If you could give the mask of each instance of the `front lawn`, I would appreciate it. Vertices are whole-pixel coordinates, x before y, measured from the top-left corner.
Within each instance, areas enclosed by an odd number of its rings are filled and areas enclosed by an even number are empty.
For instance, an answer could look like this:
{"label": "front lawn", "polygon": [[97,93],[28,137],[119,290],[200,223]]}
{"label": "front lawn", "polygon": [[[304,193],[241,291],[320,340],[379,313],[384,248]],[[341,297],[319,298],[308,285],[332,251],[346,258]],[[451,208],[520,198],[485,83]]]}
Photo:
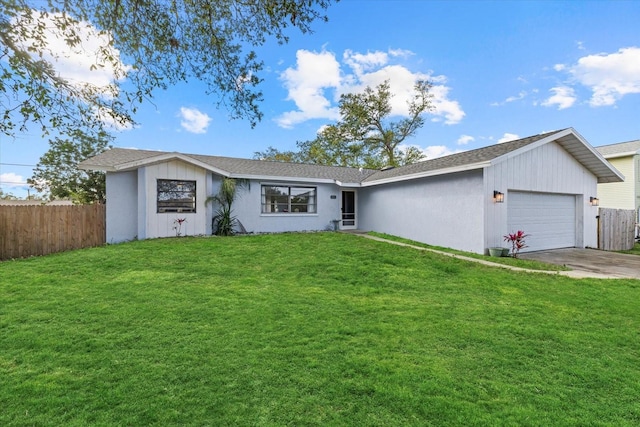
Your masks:
{"label": "front lawn", "polygon": [[455,254],[500,264],[508,265],[531,270],[550,271],[568,271],[570,269],[562,265],[545,263],[540,261],[515,258],[511,256],[501,257],[490,257],[486,255],[462,251],[450,248],[430,245],[396,236],[375,232],[368,232],[368,234],[377,237],[392,241],[433,250]]}
{"label": "front lawn", "polygon": [[0,426],[174,425],[341,426],[453,425],[636,425],[640,424],[640,280],[576,280],[553,275],[518,273],[339,233],[246,236],[233,238],[181,238],[134,242],[0,264]]}

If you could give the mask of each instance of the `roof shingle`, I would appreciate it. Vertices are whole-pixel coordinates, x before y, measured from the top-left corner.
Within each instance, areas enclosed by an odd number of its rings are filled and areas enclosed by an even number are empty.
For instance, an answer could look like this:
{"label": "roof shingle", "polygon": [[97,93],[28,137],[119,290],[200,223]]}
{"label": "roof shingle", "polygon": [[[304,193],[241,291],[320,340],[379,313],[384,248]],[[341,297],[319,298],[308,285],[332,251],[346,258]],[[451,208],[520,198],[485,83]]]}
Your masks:
{"label": "roof shingle", "polygon": [[640,140],[626,142],[613,144],[603,146],[595,147],[597,151],[605,157],[607,157],[618,154],[636,152],[640,152]]}
{"label": "roof shingle", "polygon": [[[344,184],[374,184],[411,178],[417,175],[446,173],[459,168],[463,170],[465,166],[476,168],[484,167],[486,163],[516,150],[554,135],[558,134],[557,141],[567,149],[598,177],[600,182],[617,182],[622,178],[604,162],[573,130],[569,128],[467,151],[399,167],[382,170],[361,169],[345,167],[244,159],[228,157],[116,148],[112,149],[86,160],[80,164],[80,168],[90,170],[121,171],[132,170],[145,164],[151,164],[176,158],[196,163],[210,170],[222,173],[227,176],[241,178],[319,180],[335,181]],[[638,144],[640,149],[640,141],[633,141],[627,144]]]}

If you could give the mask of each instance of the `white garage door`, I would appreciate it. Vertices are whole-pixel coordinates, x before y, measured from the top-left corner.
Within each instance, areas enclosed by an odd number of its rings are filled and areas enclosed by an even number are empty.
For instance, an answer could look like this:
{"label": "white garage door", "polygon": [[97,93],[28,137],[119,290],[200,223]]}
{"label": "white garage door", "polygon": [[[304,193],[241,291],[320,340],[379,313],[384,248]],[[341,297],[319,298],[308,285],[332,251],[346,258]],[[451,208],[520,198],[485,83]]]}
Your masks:
{"label": "white garage door", "polygon": [[510,233],[521,230],[530,236],[525,240],[528,247],[522,250],[522,252],[560,248],[574,247],[576,243],[576,209],[575,196],[571,195],[542,193],[508,192],[507,198],[508,210],[508,229]]}

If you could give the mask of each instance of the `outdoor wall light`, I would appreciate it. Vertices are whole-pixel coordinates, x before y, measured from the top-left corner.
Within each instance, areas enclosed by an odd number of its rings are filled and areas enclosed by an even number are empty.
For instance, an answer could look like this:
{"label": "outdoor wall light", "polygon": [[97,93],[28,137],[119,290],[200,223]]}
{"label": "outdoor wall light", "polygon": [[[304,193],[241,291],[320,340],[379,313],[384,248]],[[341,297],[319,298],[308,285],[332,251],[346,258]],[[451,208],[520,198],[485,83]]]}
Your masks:
{"label": "outdoor wall light", "polygon": [[504,201],[504,194],[496,190],[493,193],[493,198],[495,203],[503,203]]}
{"label": "outdoor wall light", "polygon": [[598,206],[599,204],[599,199],[596,197],[590,197],[590,205],[593,206]]}

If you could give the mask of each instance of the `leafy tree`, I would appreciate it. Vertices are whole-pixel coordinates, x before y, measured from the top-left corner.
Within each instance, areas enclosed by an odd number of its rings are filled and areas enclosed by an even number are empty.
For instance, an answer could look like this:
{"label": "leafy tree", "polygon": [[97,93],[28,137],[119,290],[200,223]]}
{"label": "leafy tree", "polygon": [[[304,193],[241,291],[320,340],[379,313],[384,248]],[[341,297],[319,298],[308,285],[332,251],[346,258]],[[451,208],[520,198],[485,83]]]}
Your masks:
{"label": "leafy tree", "polygon": [[263,160],[267,160],[285,162],[300,162],[299,158],[298,153],[291,151],[280,151],[270,145],[265,151],[259,152],[254,152],[254,159]]}
{"label": "leafy tree", "polygon": [[5,193],[1,188],[0,191],[0,200],[18,200],[18,197],[9,192]]}
{"label": "leafy tree", "polygon": [[385,81],[374,89],[367,87],[362,93],[342,95],[339,102],[341,118],[337,123],[324,127],[314,140],[297,142],[298,152],[280,152],[271,146],[267,151],[255,153],[256,158],[275,160],[291,159],[291,161],[327,165],[335,165],[378,169],[384,166],[396,166],[413,163],[424,159],[424,154],[415,147],[409,147],[403,150],[398,147],[408,138],[414,136],[418,129],[424,125],[423,113],[434,109],[431,102],[432,96],[430,92],[431,84],[426,81],[415,82],[413,96],[408,102],[408,117],[395,121],[391,120],[391,95],[389,81]]}
{"label": "leafy tree", "polygon": [[240,190],[249,185],[247,180],[229,178],[223,177],[218,193],[207,198],[206,203],[211,202],[219,206],[213,217],[213,234],[220,236],[230,236],[235,234],[240,225],[239,221],[233,214],[232,206],[238,195]]}
{"label": "leafy tree", "polygon": [[34,170],[32,177],[26,181],[38,191],[46,194],[49,199],[70,199],[77,203],[87,204],[96,202],[105,203],[105,172],[93,171],[84,171],[77,168],[78,163],[88,158],[96,155],[110,148],[109,143],[112,139],[104,131],[96,138],[87,135],[80,131],[74,131],[71,139],[55,138],[50,141],[50,148],[40,159],[38,164]]}
{"label": "leafy tree", "polygon": [[[323,13],[332,0],[7,0],[0,2],[0,111],[0,132],[12,136],[27,130],[28,125],[36,123],[45,135],[55,129],[62,136],[68,136],[78,129],[85,129],[86,134],[100,135],[105,122],[121,125],[130,124],[137,105],[152,96],[154,90],[194,78],[204,81],[208,93],[217,94],[219,103],[229,108],[232,118],[247,118],[253,126],[262,118],[257,104],[262,98],[259,73],[263,66],[254,49],[273,39],[280,43],[288,42],[287,29],[294,26],[303,33],[310,32],[313,21],[326,19]],[[91,83],[74,81],[59,74],[52,63],[58,51],[50,41],[54,38],[76,52],[92,55],[93,69],[107,71],[114,77],[111,82]],[[102,43],[94,52],[86,48],[98,39]]]}

